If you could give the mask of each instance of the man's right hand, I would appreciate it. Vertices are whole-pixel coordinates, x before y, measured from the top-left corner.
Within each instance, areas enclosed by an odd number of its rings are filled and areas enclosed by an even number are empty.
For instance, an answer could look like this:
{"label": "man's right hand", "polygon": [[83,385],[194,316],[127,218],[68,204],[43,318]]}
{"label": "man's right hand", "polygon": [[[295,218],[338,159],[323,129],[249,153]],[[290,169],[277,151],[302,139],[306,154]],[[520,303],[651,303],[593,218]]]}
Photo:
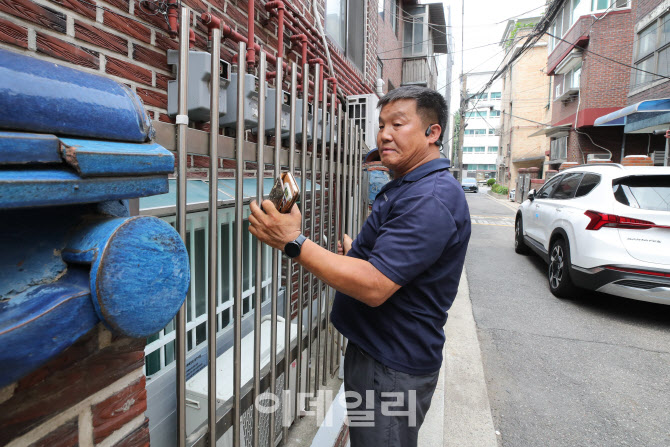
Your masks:
{"label": "man's right hand", "polygon": [[338,254],[341,255],[346,255],[351,248],[353,240],[346,234],[345,233],[343,239],[344,245],[344,247],[341,241],[338,241]]}

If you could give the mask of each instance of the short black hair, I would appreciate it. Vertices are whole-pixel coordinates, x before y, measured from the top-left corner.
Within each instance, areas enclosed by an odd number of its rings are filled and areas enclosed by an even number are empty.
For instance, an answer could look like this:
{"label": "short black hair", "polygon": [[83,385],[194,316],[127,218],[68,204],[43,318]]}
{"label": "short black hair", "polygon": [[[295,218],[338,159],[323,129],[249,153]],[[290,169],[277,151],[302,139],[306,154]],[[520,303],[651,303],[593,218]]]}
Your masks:
{"label": "short black hair", "polygon": [[416,101],[417,112],[428,124],[439,124],[442,130],[441,134],[437,142],[438,146],[442,145],[443,138],[446,128],[446,124],[448,112],[448,106],[444,97],[436,91],[427,87],[413,86],[401,86],[390,91],[380,99],[378,106],[380,109],[388,104],[398,100],[411,99]]}

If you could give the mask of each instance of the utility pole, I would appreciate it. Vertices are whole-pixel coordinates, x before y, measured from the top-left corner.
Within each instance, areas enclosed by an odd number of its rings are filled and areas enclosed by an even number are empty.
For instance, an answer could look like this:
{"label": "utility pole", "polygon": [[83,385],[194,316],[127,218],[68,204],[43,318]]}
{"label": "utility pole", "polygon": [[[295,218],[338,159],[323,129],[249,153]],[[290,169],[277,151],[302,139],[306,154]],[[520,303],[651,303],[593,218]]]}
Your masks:
{"label": "utility pole", "polygon": [[468,102],[467,97],[467,77],[461,73],[460,118],[460,124],[458,145],[457,149],[458,153],[458,180],[461,181],[463,180],[463,145],[465,125],[466,125],[465,118],[465,114]]}
{"label": "utility pole", "polygon": [[457,179],[462,182],[463,176],[463,150],[462,152],[465,123],[465,110],[467,105],[466,80],[464,73],[464,14],[465,0],[462,0],[461,11],[461,58],[461,80],[460,111],[460,120],[459,137],[457,150],[458,174]]}

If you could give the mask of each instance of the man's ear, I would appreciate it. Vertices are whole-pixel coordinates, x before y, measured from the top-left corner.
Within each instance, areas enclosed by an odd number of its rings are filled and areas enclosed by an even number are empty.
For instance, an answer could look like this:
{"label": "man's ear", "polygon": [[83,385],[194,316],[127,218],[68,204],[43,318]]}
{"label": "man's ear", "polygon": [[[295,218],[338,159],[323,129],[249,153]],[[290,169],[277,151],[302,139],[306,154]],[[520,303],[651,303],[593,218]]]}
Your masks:
{"label": "man's ear", "polygon": [[430,128],[430,133],[427,133],[427,136],[429,144],[436,144],[437,140],[439,139],[442,132],[442,128],[441,125],[437,124],[433,124]]}

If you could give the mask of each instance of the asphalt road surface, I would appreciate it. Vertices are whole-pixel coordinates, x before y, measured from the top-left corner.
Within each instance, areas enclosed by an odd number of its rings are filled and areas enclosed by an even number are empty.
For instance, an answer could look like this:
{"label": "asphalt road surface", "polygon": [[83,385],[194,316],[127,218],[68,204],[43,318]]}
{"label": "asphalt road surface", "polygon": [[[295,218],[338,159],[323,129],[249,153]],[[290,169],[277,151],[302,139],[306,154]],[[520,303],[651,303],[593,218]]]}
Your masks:
{"label": "asphalt road surface", "polygon": [[466,266],[474,317],[480,342],[488,392],[499,445],[506,447],[607,446],[670,447],[670,307],[587,292],[569,300],[556,299],[549,291],[546,278],[547,265],[535,255],[519,256],[513,250],[514,220],[515,212],[500,201],[481,192],[467,195],[473,224]]}

